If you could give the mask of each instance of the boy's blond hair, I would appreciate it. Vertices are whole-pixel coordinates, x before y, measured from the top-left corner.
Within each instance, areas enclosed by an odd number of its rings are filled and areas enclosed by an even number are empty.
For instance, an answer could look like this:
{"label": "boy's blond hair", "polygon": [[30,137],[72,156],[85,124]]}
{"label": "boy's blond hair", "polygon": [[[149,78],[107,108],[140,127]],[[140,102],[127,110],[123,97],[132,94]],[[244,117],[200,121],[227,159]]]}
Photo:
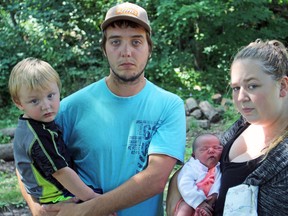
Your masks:
{"label": "boy's blond hair", "polygon": [[61,81],[58,74],[49,63],[36,58],[29,57],[21,61],[15,65],[11,72],[9,79],[9,91],[13,102],[19,102],[19,92],[22,86],[26,86],[31,90],[45,90],[50,82],[56,82],[60,92],[61,88]]}

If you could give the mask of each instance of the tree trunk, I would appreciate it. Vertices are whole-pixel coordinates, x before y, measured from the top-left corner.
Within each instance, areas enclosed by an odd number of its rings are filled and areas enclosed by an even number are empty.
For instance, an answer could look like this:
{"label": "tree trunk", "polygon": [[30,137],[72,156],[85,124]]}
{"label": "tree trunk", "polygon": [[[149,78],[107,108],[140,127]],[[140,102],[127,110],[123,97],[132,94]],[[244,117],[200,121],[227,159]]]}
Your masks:
{"label": "tree trunk", "polygon": [[13,144],[11,143],[7,144],[1,144],[0,147],[0,159],[4,160],[5,161],[12,161],[14,160],[13,149]]}
{"label": "tree trunk", "polygon": [[199,106],[202,111],[208,120],[210,120],[211,123],[215,123],[219,121],[220,119],[220,115],[218,111],[207,101],[203,101],[199,103]]}

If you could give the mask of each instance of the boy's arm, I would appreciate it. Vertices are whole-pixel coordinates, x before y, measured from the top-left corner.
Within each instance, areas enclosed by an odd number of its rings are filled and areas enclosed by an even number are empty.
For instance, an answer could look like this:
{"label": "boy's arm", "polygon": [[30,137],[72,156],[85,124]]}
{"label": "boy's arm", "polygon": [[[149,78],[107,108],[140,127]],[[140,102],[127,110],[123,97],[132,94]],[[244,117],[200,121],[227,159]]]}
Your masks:
{"label": "boy's arm", "polygon": [[83,201],[86,201],[98,196],[100,195],[96,193],[83,182],[74,170],[69,167],[64,167],[52,174],[52,176],[60,182],[68,191],[74,195],[79,199]]}
{"label": "boy's arm", "polygon": [[24,187],[24,185],[20,178],[20,176],[18,171],[16,168],[16,173],[20,190],[23,197],[27,203],[31,212],[33,216],[53,216],[57,215],[57,212],[49,212],[49,213],[45,211],[46,210],[42,208],[40,204],[33,199],[32,196],[27,193]]}

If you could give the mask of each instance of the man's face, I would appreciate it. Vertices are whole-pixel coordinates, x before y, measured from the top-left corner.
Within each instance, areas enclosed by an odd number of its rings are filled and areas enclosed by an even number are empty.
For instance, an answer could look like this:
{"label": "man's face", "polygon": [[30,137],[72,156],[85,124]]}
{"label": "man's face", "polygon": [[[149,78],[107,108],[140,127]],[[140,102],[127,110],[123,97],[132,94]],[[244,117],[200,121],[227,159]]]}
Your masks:
{"label": "man's face", "polygon": [[122,28],[117,26],[113,27],[109,26],[105,32],[107,39],[105,46],[106,54],[110,67],[110,75],[115,76],[123,82],[133,82],[140,78],[144,77],[143,73],[149,57],[149,48],[147,40],[146,35],[145,29],[141,27],[139,28],[123,27]]}

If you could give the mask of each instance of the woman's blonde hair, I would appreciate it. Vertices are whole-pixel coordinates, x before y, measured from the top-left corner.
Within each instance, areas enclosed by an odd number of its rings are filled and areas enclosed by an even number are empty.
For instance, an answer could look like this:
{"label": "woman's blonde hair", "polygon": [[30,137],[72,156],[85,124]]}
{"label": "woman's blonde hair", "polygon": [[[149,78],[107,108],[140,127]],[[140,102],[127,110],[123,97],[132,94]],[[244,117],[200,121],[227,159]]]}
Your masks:
{"label": "woman's blonde hair", "polygon": [[49,63],[35,58],[30,57],[21,61],[15,65],[11,72],[8,85],[10,94],[13,101],[19,101],[19,92],[22,86],[26,86],[31,90],[45,90],[50,82],[56,82],[60,92],[61,88],[61,81],[58,74]]}
{"label": "woman's blonde hair", "polygon": [[269,75],[275,80],[279,80],[283,77],[288,75],[288,55],[287,50],[283,44],[279,40],[274,40],[262,41],[261,39],[257,39],[256,41],[251,43],[240,50],[235,56],[232,65],[236,61],[240,59],[254,59],[259,61],[264,72]]}
{"label": "woman's blonde hair", "polygon": [[280,143],[286,138],[288,137],[288,126],[286,126],[286,128],[278,135],[280,136],[278,136],[273,140],[272,141],[267,148],[263,149],[264,151],[265,149],[265,157],[262,159],[264,160],[270,151]]}

